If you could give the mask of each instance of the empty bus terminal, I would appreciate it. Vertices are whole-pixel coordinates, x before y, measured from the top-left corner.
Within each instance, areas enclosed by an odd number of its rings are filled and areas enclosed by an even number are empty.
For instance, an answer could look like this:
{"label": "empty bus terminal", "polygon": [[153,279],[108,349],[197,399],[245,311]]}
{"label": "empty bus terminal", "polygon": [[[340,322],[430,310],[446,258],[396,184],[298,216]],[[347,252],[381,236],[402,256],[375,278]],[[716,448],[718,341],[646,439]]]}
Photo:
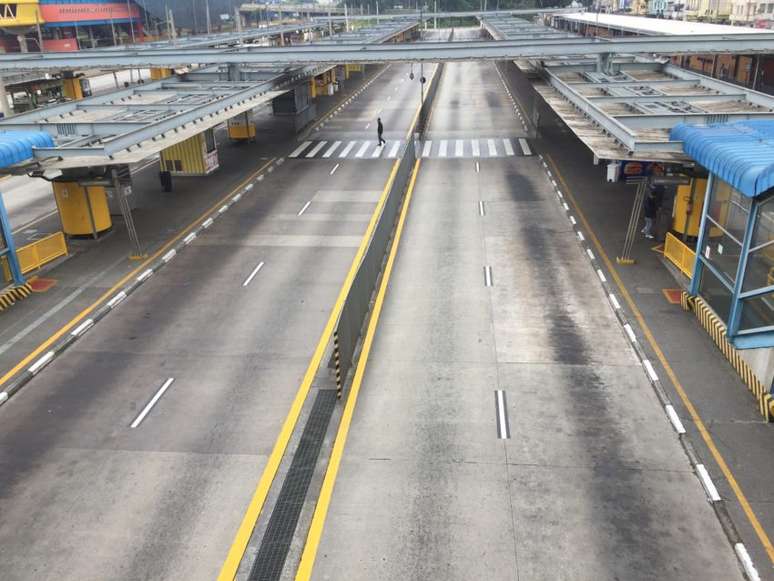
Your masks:
{"label": "empty bus terminal", "polygon": [[448,10],[446,5],[242,4],[220,15],[156,1],[61,5],[35,0],[4,14],[0,79],[0,580],[293,580],[774,580],[774,84],[774,33],[767,28],[567,7]]}

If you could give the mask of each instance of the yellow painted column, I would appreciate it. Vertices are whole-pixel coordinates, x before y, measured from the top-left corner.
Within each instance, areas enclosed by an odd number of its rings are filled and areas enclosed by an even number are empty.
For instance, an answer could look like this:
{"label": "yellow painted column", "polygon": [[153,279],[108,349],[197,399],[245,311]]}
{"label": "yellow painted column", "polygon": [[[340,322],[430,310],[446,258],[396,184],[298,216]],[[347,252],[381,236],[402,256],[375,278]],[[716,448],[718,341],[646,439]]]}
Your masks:
{"label": "yellow painted column", "polygon": [[165,68],[154,67],[150,69],[151,80],[160,80],[172,76],[174,72],[173,69]]}
{"label": "yellow painted column", "polygon": [[79,100],[83,99],[83,93],[80,78],[76,77],[67,77],[62,79],[64,96],[73,100]]}
{"label": "yellow painted column", "polygon": [[707,179],[693,178],[690,184],[678,185],[673,208],[673,218],[672,229],[679,233],[694,237],[698,236],[707,183]]}
{"label": "yellow painted column", "polygon": [[112,221],[110,216],[106,192],[104,186],[89,186],[85,187],[75,182],[55,182],[52,185],[64,233],[71,236],[96,236],[112,228]]}

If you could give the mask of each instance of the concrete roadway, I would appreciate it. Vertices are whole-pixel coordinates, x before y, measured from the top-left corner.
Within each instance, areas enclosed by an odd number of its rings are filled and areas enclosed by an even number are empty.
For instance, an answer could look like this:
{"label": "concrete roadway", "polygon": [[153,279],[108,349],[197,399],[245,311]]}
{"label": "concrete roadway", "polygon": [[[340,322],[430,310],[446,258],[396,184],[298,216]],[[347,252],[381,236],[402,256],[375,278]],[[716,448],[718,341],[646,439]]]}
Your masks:
{"label": "concrete roadway", "polygon": [[[579,580],[701,579],[723,581],[742,578],[741,570],[701,487],[556,199],[536,157],[515,157],[481,161],[479,173],[473,160],[423,159],[412,203],[322,535],[313,575],[314,579]],[[430,123],[431,138],[524,136],[492,64],[448,64]],[[494,393],[504,390],[511,437],[499,439]],[[485,286],[484,266],[492,267],[492,287]]]}
{"label": "concrete roadway", "polygon": [[[4,581],[53,578],[78,580],[133,579],[214,579],[219,571],[377,200],[392,166],[388,160],[342,160],[331,176],[334,160],[287,160],[183,253],[0,409],[0,545],[3,549],[0,576]],[[383,114],[394,130],[407,130],[414,104],[400,81],[408,67],[392,67],[359,98],[357,107],[343,110],[338,118],[357,117],[389,96],[404,105]],[[145,417],[141,414],[171,378],[175,378]]]}

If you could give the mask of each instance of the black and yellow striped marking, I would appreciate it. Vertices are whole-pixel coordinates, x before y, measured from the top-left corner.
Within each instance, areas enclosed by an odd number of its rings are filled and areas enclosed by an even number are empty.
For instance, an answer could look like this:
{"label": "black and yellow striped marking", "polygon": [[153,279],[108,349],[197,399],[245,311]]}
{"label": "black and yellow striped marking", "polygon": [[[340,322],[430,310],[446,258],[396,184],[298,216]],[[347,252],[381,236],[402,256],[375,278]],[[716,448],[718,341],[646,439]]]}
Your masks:
{"label": "black and yellow striped marking", "polygon": [[335,370],[336,388],[337,398],[341,400],[343,388],[343,383],[341,375],[340,353],[338,337],[338,333],[334,331],[333,335],[334,347],[334,351],[333,351]]}
{"label": "black and yellow striped marking", "polygon": [[770,421],[774,414],[774,397],[766,391],[765,386],[756,376],[751,368],[727,339],[725,325],[700,296],[691,296],[684,291],[681,297],[681,305],[686,310],[693,310],[699,321],[712,338],[716,345],[732,365],[758,402],[759,411],[766,421]]}
{"label": "black and yellow striped marking", "polygon": [[8,288],[0,292],[0,312],[4,311],[12,306],[17,302],[29,296],[32,292],[32,286],[28,283],[25,284]]}

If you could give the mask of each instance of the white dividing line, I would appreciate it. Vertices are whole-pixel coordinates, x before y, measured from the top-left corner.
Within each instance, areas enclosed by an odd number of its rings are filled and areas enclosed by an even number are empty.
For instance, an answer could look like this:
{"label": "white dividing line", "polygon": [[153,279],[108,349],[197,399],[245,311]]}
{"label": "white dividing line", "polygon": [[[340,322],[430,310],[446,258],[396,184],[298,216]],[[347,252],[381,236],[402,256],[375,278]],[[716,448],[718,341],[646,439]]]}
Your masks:
{"label": "white dividing line", "polygon": [[503,138],[503,142],[507,156],[514,156],[515,154],[511,141],[507,138]]}
{"label": "white dividing line", "polygon": [[343,142],[339,141],[335,141],[331,147],[324,153],[322,157],[325,158],[329,158],[341,144]]}
{"label": "white dividing line", "polygon": [[28,368],[28,371],[34,375],[35,375],[49,363],[54,358],[55,354],[53,350],[48,352],[37,360],[33,365]]}
{"label": "white dividing line", "polygon": [[649,360],[645,359],[642,363],[652,381],[658,381],[659,379],[655,369],[652,364]]}
{"label": "white dividing line", "polygon": [[615,295],[609,293],[608,297],[615,310],[620,310],[621,306],[617,299]]}
{"label": "white dividing line", "polygon": [[505,395],[503,390],[495,390],[495,397],[497,420],[497,430],[499,439],[510,439],[510,432],[506,412],[506,408]]}
{"label": "white dividing line", "polygon": [[325,141],[320,141],[317,145],[308,152],[305,157],[307,158],[311,158],[315,156],[328,142],[324,140]]}
{"label": "white dividing line", "polygon": [[362,145],[355,155],[356,158],[362,158],[364,155],[370,144],[370,143],[366,141]]}
{"label": "white dividing line", "polygon": [[388,96],[386,100],[389,101],[391,100],[391,96]]}
{"label": "white dividing line", "polygon": [[578,237],[581,242],[586,240],[582,232],[578,231],[576,232]]}
{"label": "white dividing line", "polygon": [[388,158],[396,158],[401,143],[400,141],[396,141],[392,146],[388,154]]}
{"label": "white dividing line", "polygon": [[370,122],[366,124],[365,129],[366,130],[368,130],[369,129],[371,124],[370,123]]}
{"label": "white dividing line", "polygon": [[717,502],[721,500],[721,498],[706,468],[703,464],[697,464],[696,469],[703,486],[711,502]]}
{"label": "white dividing line", "polygon": [[9,399],[8,393],[4,391],[2,392],[0,392],[0,405],[2,404]]}
{"label": "white dividing line", "polygon": [[373,158],[379,158],[381,155],[384,149],[385,145],[381,144],[376,147],[371,156]]}
{"label": "white dividing line", "polygon": [[492,272],[491,266],[485,266],[484,269],[484,277],[485,287],[493,287]]}
{"label": "white dividing line", "polygon": [[463,141],[458,139],[455,143],[455,157],[462,157],[463,155]]}
{"label": "white dividing line", "polygon": [[106,303],[109,308],[114,308],[124,300],[128,297],[125,291],[121,291]]}
{"label": "white dividing line", "polygon": [[174,378],[168,378],[162,385],[153,397],[131,424],[129,428],[137,428],[153,407],[164,394],[169,387],[174,382]]}
{"label": "white dividing line", "polygon": [[210,227],[213,223],[214,222],[213,218],[210,217],[202,223],[202,227],[206,229]]}
{"label": "white dividing line", "polygon": [[264,262],[262,260],[253,270],[245,280],[242,284],[242,287],[245,287],[250,284],[250,283],[262,268],[264,266]]}
{"label": "white dividing line", "polygon": [[597,274],[602,283],[607,282],[607,280],[604,274],[601,269],[597,269]]}
{"label": "white dividing line", "polygon": [[306,141],[295,150],[287,157],[291,158],[295,158],[298,157],[301,153],[303,151],[313,142],[309,141]]}
{"label": "white dividing line", "polygon": [[526,139],[522,138],[519,138],[519,143],[521,148],[524,155],[524,156],[528,156],[532,155],[532,153],[528,143]]}
{"label": "white dividing line", "polygon": [[586,249],[586,252],[590,259],[591,260],[595,260],[595,256],[591,250],[592,249]]}
{"label": "white dividing line", "polygon": [[136,276],[136,280],[139,282],[143,282],[149,278],[155,273],[152,269],[147,269],[137,277]]}
{"label": "white dividing line", "polygon": [[84,333],[94,325],[93,319],[88,319],[82,323],[71,332],[72,336],[78,337]]}
{"label": "white dividing line", "polygon": [[479,211],[479,215],[481,216],[485,216],[485,208],[483,200],[478,202]]}
{"label": "white dividing line", "polygon": [[192,232],[184,238],[184,243],[185,245],[189,245],[191,243],[195,240],[197,236],[196,232]]}
{"label": "white dividing line", "polygon": [[432,145],[432,140],[429,140],[424,143],[423,151],[422,152],[422,156],[423,158],[427,158],[430,154]]}
{"label": "white dividing line", "polygon": [[674,408],[671,404],[667,404],[665,407],[666,412],[675,430],[679,434],[685,434],[686,431],[683,425]]}
{"label": "white dividing line", "polygon": [[494,139],[487,139],[489,157],[493,157],[497,156],[497,152]]}
{"label": "white dividing line", "polygon": [[447,153],[447,141],[445,140],[441,140],[439,146],[438,156],[441,157],[446,157]]}
{"label": "white dividing line", "polygon": [[336,172],[340,165],[338,162],[331,170],[329,173],[331,176]]}
{"label": "white dividing line", "polygon": [[480,171],[480,165],[478,161],[475,162],[476,172],[479,173]]}
{"label": "white dividing line", "polygon": [[339,157],[340,158],[345,158],[349,153],[358,141],[350,141],[344,149],[340,152]]}
{"label": "white dividing line", "polygon": [[569,205],[565,202],[563,202],[563,206],[566,211],[569,211]]}
{"label": "white dividing line", "polygon": [[569,218],[572,224],[575,225],[577,224],[576,220],[573,216],[569,216]]}
{"label": "white dividing line", "polygon": [[735,543],[734,548],[738,558],[741,562],[746,573],[750,581],[760,581],[760,577],[743,543]]}
{"label": "white dividing line", "polygon": [[475,157],[480,157],[480,153],[479,140],[477,139],[473,139],[471,140],[472,152],[472,156]]}
{"label": "white dividing line", "polygon": [[310,201],[307,201],[297,214],[297,216],[300,216],[307,210],[311,203],[311,199]]}
{"label": "white dividing line", "polygon": [[626,323],[623,327],[629,339],[632,343],[636,343],[637,341],[636,336],[630,324]]}
{"label": "white dividing line", "polygon": [[219,209],[219,213],[221,214],[226,212],[229,208],[229,207],[227,204],[222,206]]}
{"label": "white dividing line", "polygon": [[[175,257],[177,253],[175,249],[172,249],[163,256],[161,260],[166,263],[170,261]],[[208,220],[212,220],[211,218]]]}

